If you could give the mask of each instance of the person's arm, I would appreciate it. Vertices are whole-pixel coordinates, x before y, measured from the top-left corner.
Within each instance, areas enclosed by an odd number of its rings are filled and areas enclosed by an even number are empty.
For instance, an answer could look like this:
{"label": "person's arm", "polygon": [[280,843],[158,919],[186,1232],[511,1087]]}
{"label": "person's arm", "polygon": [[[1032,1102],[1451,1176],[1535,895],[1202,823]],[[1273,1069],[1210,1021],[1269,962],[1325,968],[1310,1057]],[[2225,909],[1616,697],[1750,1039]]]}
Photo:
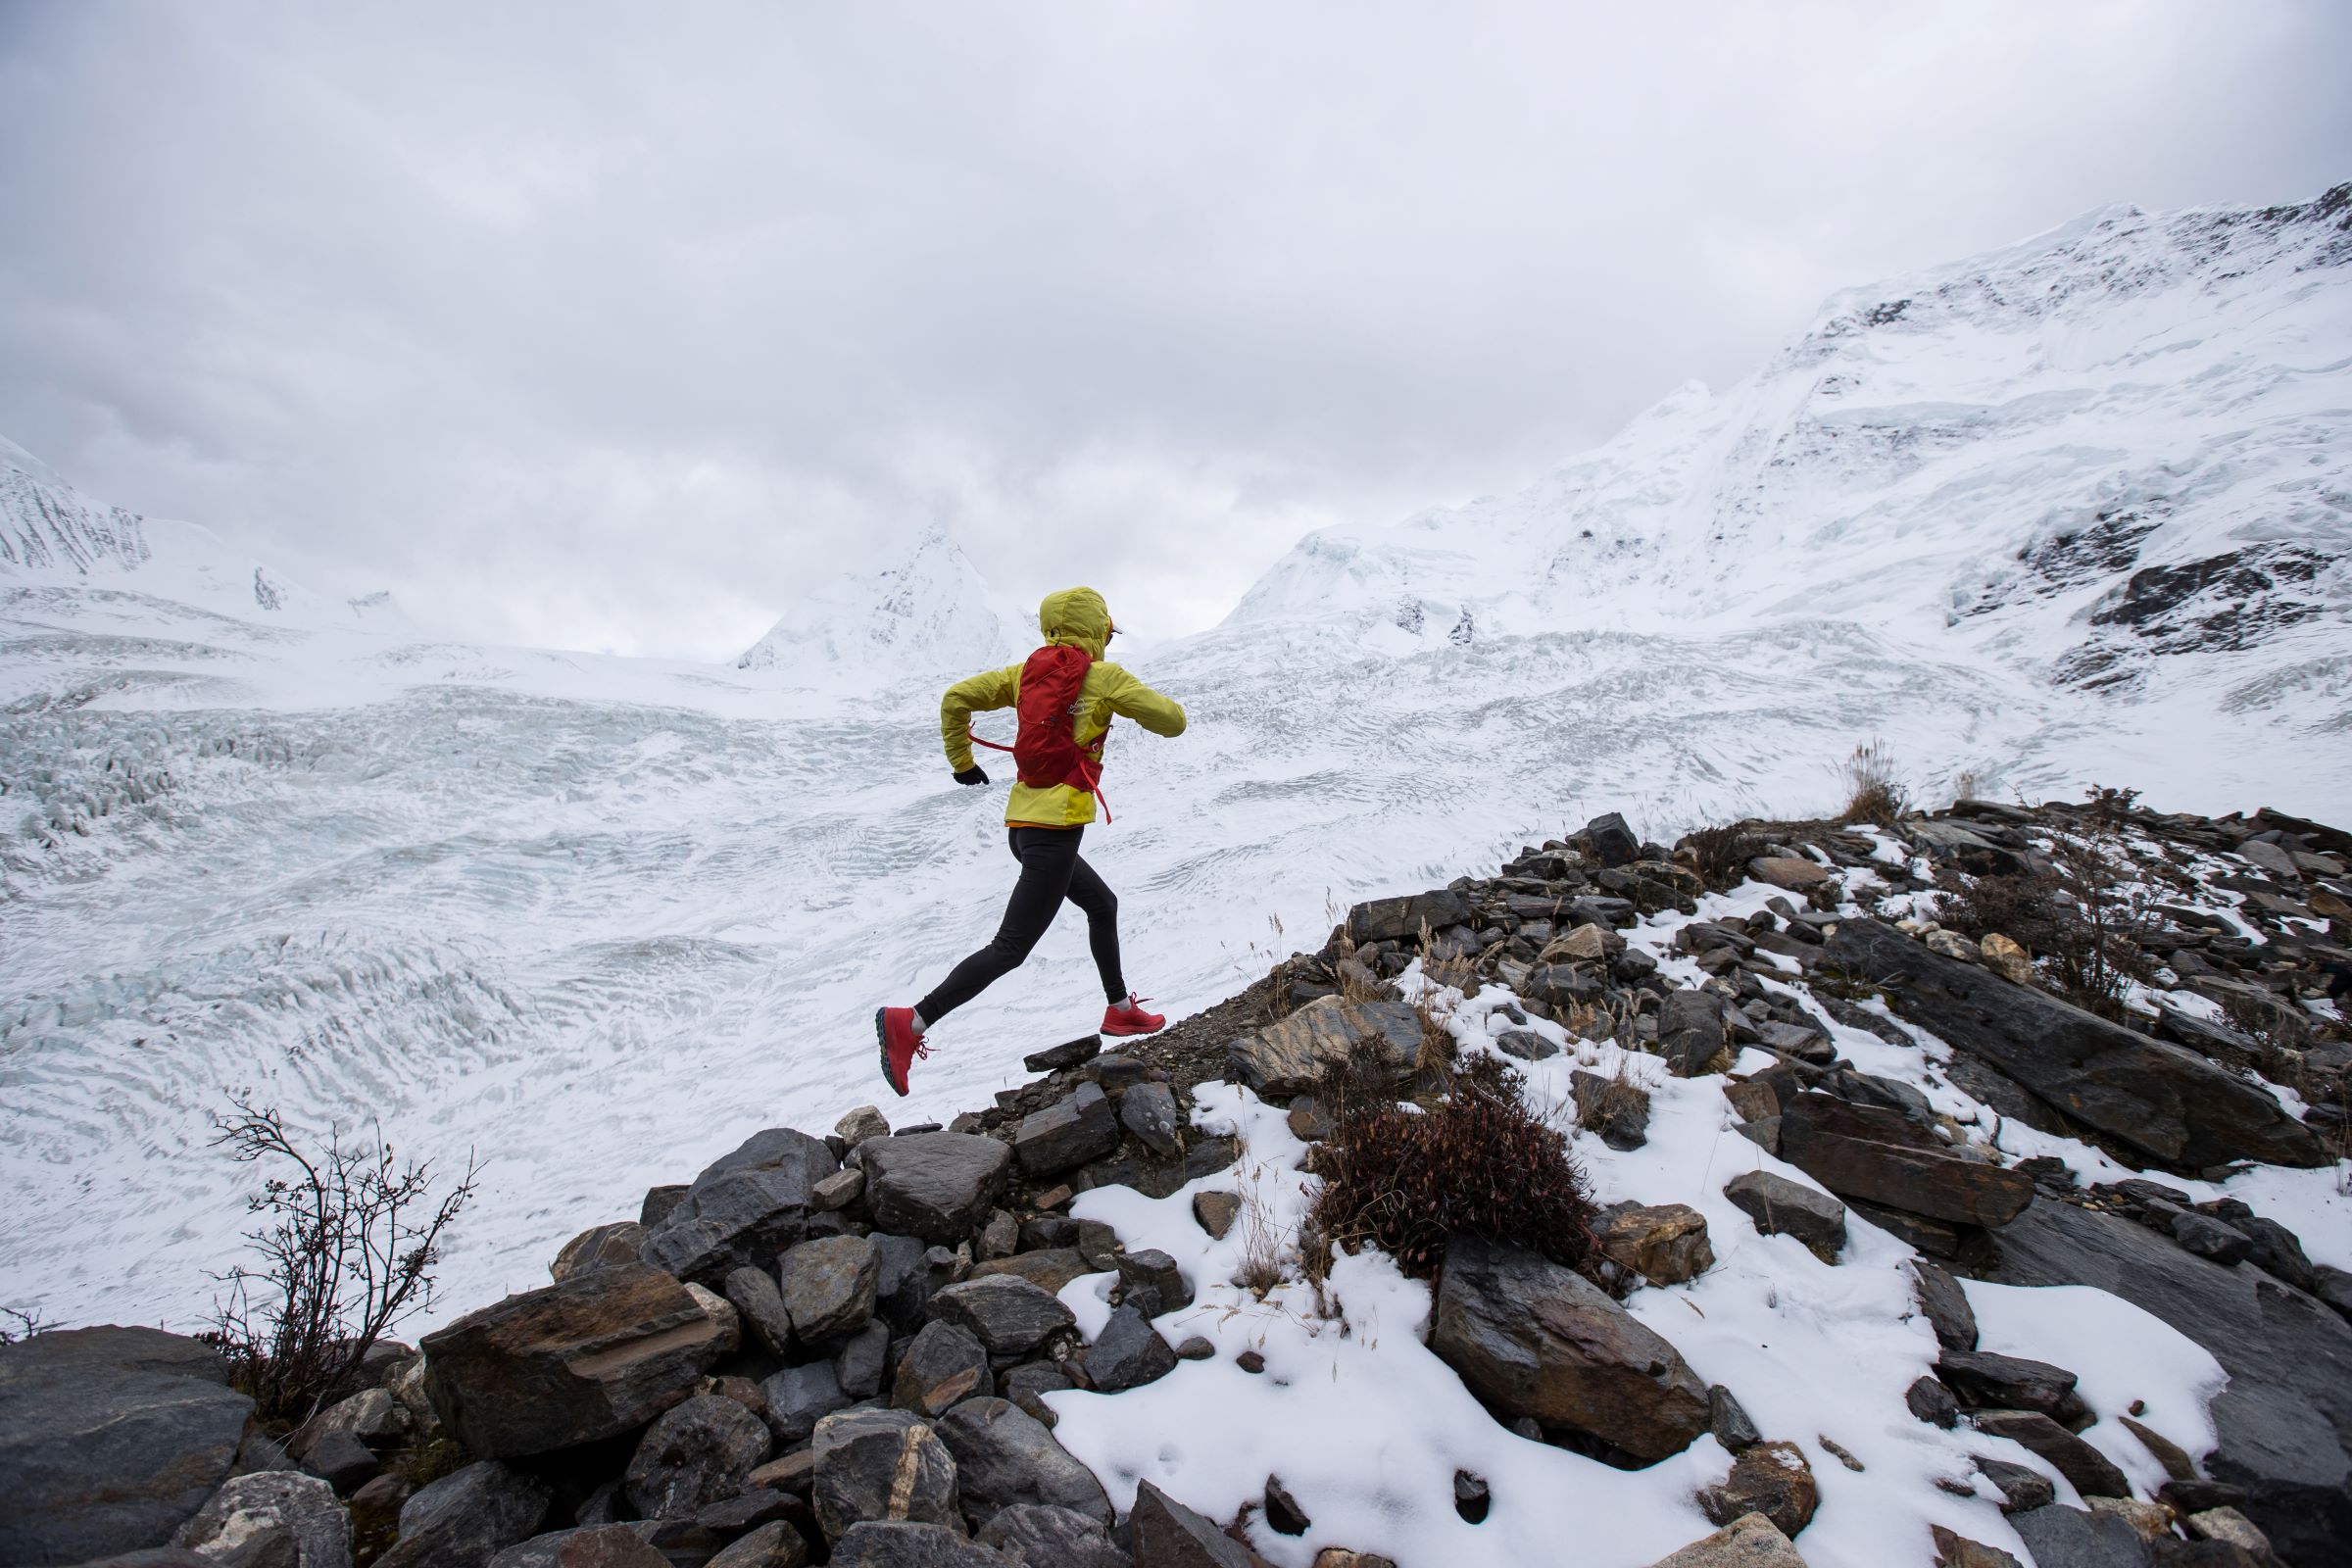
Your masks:
{"label": "person's arm", "polygon": [[955,684],[944,694],[941,705],[941,730],[947,760],[960,781],[968,774],[980,774],[967,782],[986,783],[986,774],[975,766],[969,737],[971,713],[1015,707],[1019,670],[1017,665],[981,673]]}
{"label": "person's arm", "polygon": [[1113,677],[1102,697],[1114,713],[1131,719],[1153,733],[1172,738],[1183,733],[1187,725],[1186,712],[1180,704],[1150,687],[1119,666],[1109,665]]}

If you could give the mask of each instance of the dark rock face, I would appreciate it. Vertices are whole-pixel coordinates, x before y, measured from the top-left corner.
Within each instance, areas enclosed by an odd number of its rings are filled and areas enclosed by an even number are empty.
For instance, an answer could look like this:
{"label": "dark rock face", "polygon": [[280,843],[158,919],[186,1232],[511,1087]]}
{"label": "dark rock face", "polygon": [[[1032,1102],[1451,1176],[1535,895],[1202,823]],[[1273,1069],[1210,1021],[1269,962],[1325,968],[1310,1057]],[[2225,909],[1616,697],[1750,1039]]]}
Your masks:
{"label": "dark rock face", "polygon": [[1532,1253],[1464,1236],[1448,1245],[1430,1344],[1475,1393],[1497,1410],[1596,1439],[1647,1462],[1678,1452],[1709,1427],[1708,1391],[1670,1345],[1582,1277]]}
{"label": "dark rock face", "polygon": [[2305,1167],[2328,1162],[2318,1136],[2285,1113],[2274,1099],[2180,1047],[2142,1037],[2037,991],[2015,986],[1980,966],[1942,957],[1879,920],[1841,920],[1826,948],[1828,960],[1883,987],[1895,1012],[1992,1066],[2067,1116],[2128,1144],[2150,1158],[2194,1171],[2243,1158]]}
{"label": "dark rock face", "polygon": [[856,1402],[842,1389],[831,1362],[818,1361],[775,1373],[760,1386],[766,1404],[766,1420],[778,1446],[787,1447],[809,1440],[819,1420]]}
{"label": "dark rock face", "polygon": [[1690,1077],[1725,1064],[1728,1042],[1721,999],[1708,991],[1672,991],[1662,1000],[1658,1027],[1659,1047],[1671,1072],[1677,1077]]}
{"label": "dark rock face", "polygon": [[1088,1516],[1064,1508],[1033,1504],[1017,1504],[999,1510],[975,1537],[977,1543],[1037,1568],[1132,1568],[1132,1559],[1112,1543],[1104,1527]]}
{"label": "dark rock face", "polygon": [[1150,1290],[1157,1298],[1159,1312],[1177,1311],[1192,1304],[1194,1298],[1192,1287],[1172,1257],[1159,1249],[1143,1249],[1121,1254],[1116,1263],[1122,1290],[1132,1297],[1137,1291]]}
{"label": "dark rock face", "polygon": [[623,1476],[626,1495],[640,1516],[651,1519],[687,1518],[708,1504],[739,1494],[749,1473],[768,1456],[771,1435],[763,1422],[733,1399],[712,1394],[687,1399],[659,1418],[643,1437]]}
{"label": "dark rock face", "polygon": [[737,1309],[743,1328],[751,1341],[780,1359],[790,1356],[793,1348],[793,1326],[776,1279],[765,1270],[747,1268],[731,1270],[724,1283],[724,1298]]}
{"label": "dark rock face", "polygon": [[2093,1415],[2076,1391],[2077,1375],[2048,1363],[1991,1352],[1947,1350],[1937,1359],[1936,1374],[1966,1407],[2037,1411],[2077,1434],[2091,1423]]}
{"label": "dark rock face", "polygon": [[2001,1263],[1993,1279],[2016,1285],[2086,1284],[2105,1289],[2150,1311],[2214,1354],[2230,1377],[2211,1405],[2220,1445],[2206,1462],[2212,1478],[2246,1490],[2244,1509],[2287,1561],[2327,1561],[2352,1542],[2352,1327],[2314,1298],[2291,1290],[2247,1263],[2230,1269],[2184,1252],[2168,1240],[2131,1221],[2062,1203],[2036,1203],[2000,1236]]}
{"label": "dark rock face", "polygon": [[704,1171],[658,1226],[649,1230],[642,1250],[643,1259],[678,1277],[717,1285],[736,1267],[771,1268],[782,1250],[802,1237],[811,1206],[811,1188],[840,1167],[824,1142],[791,1129],[772,1129],[760,1133]]}
{"label": "dark rock face", "polygon": [[872,1316],[877,1298],[878,1259],[871,1244],[863,1237],[847,1235],[821,1238],[797,1244],[784,1254],[779,1267],[783,1303],[798,1341],[818,1346],[858,1330]]}
{"label": "dark rock face", "polygon": [[987,1348],[967,1330],[952,1323],[934,1322],[926,1325],[902,1355],[894,1378],[892,1403],[930,1420],[964,1399],[992,1395],[995,1389]]}
{"label": "dark rock face", "polygon": [[956,1463],[931,1427],[908,1412],[883,1409],[859,1409],[833,1414],[818,1423],[813,1439],[812,1504],[825,1538],[838,1544],[858,1520],[907,1521],[960,1528]]}
{"label": "dark rock face", "polygon": [[537,1536],[498,1552],[490,1561],[489,1568],[670,1568],[668,1558],[647,1541],[644,1530],[627,1523],[612,1523],[551,1532]]}
{"label": "dark rock face", "polygon": [[2005,1225],[2034,1198],[2032,1179],[2018,1172],[1936,1151],[1924,1135],[1913,1137],[1906,1120],[1891,1110],[1846,1103],[1822,1093],[1793,1096],[1782,1108],[1779,1153],[1836,1194],[1920,1215],[1986,1228]]}
{"label": "dark rock face", "polygon": [[1421,1045],[1421,1021],[1407,1003],[1391,1001],[1357,1003],[1330,996],[1311,1003],[1275,1023],[1228,1046],[1229,1065],[1240,1080],[1263,1095],[1288,1096],[1312,1092],[1327,1068],[1363,1053],[1400,1078],[1414,1066]]}
{"label": "dark rock face", "polygon": [[1051,1176],[1115,1152],[1120,1141],[1119,1121],[1101,1086],[1085,1082],[1063,1100],[1024,1118],[1016,1131],[1012,1148],[1024,1173],[1034,1177]]}
{"label": "dark rock face", "polygon": [[1073,1511],[1107,1528],[1114,1518],[1110,1502],[1091,1471],[1059,1446],[1046,1427],[1005,1399],[980,1396],[957,1405],[936,1423],[935,1431],[955,1458],[962,1509],[975,1529],[985,1526],[999,1510],[1018,1504],[1046,1504]]}
{"label": "dark rock face", "polygon": [[440,1419],[472,1453],[498,1458],[546,1452],[625,1432],[688,1397],[701,1376],[726,1352],[731,1338],[676,1279],[642,1262],[594,1270],[481,1309],[424,1338],[426,1391]]}
{"label": "dark rock face", "polygon": [[1370,901],[1350,907],[1346,920],[1348,937],[1358,946],[1377,942],[1417,940],[1424,925],[1433,932],[1470,921],[1474,913],[1459,894],[1446,888],[1410,896]]}
{"label": "dark rock face", "polygon": [[2125,1520],[2112,1514],[2095,1514],[2072,1507],[2054,1504],[2010,1515],[2009,1519],[2037,1563],[2052,1568],[2146,1568],[2151,1561],[2148,1546]]}
{"label": "dark rock face", "polygon": [[1915,1418],[1948,1431],[1957,1425],[1960,1411],[1957,1399],[1945,1384],[1934,1376],[1924,1375],[1914,1381],[1906,1391],[1905,1399],[1906,1406]]}
{"label": "dark rock face", "polygon": [[1251,1568],[1250,1554],[1207,1518],[1173,1499],[1149,1481],[1141,1482],[1130,1517],[1135,1568]]}
{"label": "dark rock face", "polygon": [[992,1355],[1022,1355],[1034,1349],[1051,1335],[1075,1325],[1074,1315],[1058,1299],[1028,1281],[1013,1275],[998,1275],[966,1280],[941,1290],[932,1297],[927,1308],[933,1320],[953,1323],[972,1333]]}
{"label": "dark rock face", "polygon": [[480,1568],[500,1552],[533,1537],[545,1517],[550,1501],[550,1490],[536,1479],[497,1461],[482,1461],[466,1466],[417,1491],[401,1511],[398,1542],[377,1560],[381,1568]]}
{"label": "dark rock face", "polygon": [[226,1568],[270,1564],[281,1568],[350,1568],[352,1544],[352,1520],[325,1480],[281,1470],[233,1477],[172,1537],[172,1544]]}
{"label": "dark rock face", "polygon": [[1915,1260],[1911,1266],[1915,1276],[1917,1298],[1940,1344],[1947,1350],[1974,1351],[1978,1341],[1978,1328],[1973,1311],[1960,1285],[1949,1273],[1934,1264]]}
{"label": "dark rock face", "polygon": [[1592,843],[1594,854],[1604,866],[1614,867],[1628,864],[1641,858],[1641,844],[1620,813],[1609,812],[1588,821],[1582,835]]}
{"label": "dark rock face", "polygon": [[1785,1234],[1792,1236],[1826,1261],[1834,1262],[1845,1242],[1845,1211],[1843,1205],[1822,1193],[1770,1172],[1754,1171],[1734,1178],[1723,1189],[1724,1195],[1751,1218],[1762,1235]]}
{"label": "dark rock face", "polygon": [[196,1514],[233,1467],[253,1401],[227,1388],[227,1369],[216,1351],[192,1340],[146,1328],[101,1327],[40,1334],[0,1351],[0,1563],[74,1563],[156,1546]]}
{"label": "dark rock face", "polygon": [[1172,1156],[1181,1152],[1178,1109],[1172,1089],[1165,1083],[1152,1082],[1138,1085],[1126,1092],[1119,1104],[1119,1123],[1150,1151],[1164,1157]]}
{"label": "dark rock face", "polygon": [[977,1227],[1002,1195],[1012,1152],[996,1139],[970,1134],[934,1132],[871,1141],[859,1147],[867,1178],[867,1200],[877,1228],[918,1238],[929,1244],[952,1247]]}
{"label": "dark rock face", "polygon": [[807,1542],[788,1520],[776,1519],[765,1522],[735,1541],[711,1559],[709,1568],[804,1568],[809,1559]]}
{"label": "dark rock face", "polygon": [[1977,1429],[1992,1436],[2011,1439],[2051,1464],[2085,1496],[2131,1497],[2132,1490],[2120,1470],[2099,1450],[2046,1415],[2029,1410],[1983,1410],[1973,1418]]}
{"label": "dark rock face", "polygon": [[1078,1066],[1100,1054],[1102,1050],[1102,1037],[1097,1034],[1083,1037],[1026,1055],[1023,1063],[1025,1070],[1035,1074],[1049,1073],[1066,1067]]}
{"label": "dark rock face", "polygon": [[836,1568],[1006,1568],[1010,1558],[966,1539],[956,1530],[935,1524],[906,1522],[867,1522],[853,1526],[834,1545],[829,1561]]}
{"label": "dark rock face", "polygon": [[1088,1379],[1099,1392],[1112,1393],[1152,1383],[1174,1369],[1179,1358],[1142,1311],[1130,1304],[1114,1309],[1107,1324],[1084,1355]]}

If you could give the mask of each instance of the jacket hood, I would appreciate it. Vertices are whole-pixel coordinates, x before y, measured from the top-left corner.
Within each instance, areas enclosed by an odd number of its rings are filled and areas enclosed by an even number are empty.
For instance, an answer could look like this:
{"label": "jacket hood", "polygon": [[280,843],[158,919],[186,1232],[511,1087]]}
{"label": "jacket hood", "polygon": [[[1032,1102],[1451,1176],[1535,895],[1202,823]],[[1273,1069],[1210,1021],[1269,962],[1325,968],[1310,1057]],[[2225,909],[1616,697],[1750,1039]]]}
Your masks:
{"label": "jacket hood", "polygon": [[1041,631],[1049,645],[1073,646],[1083,649],[1098,662],[1103,659],[1112,624],[1105,601],[1099,592],[1089,587],[1077,587],[1054,592],[1042,601],[1039,619]]}

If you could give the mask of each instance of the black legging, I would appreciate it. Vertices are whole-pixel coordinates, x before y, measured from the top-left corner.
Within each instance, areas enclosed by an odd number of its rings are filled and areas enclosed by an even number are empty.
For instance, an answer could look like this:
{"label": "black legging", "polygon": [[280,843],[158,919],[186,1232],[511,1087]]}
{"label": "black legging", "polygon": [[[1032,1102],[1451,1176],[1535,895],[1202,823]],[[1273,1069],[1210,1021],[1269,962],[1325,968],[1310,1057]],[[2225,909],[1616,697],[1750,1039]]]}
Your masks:
{"label": "black legging", "polygon": [[1008,829],[1008,845],[1022,866],[999,929],[990,943],[957,964],[916,1007],[926,1025],[935,1023],[1021,963],[1047,929],[1064,897],[1088,915],[1090,945],[1108,1002],[1123,1003],[1127,994],[1122,975],[1116,925],[1117,897],[1078,853],[1083,830],[1015,826]]}

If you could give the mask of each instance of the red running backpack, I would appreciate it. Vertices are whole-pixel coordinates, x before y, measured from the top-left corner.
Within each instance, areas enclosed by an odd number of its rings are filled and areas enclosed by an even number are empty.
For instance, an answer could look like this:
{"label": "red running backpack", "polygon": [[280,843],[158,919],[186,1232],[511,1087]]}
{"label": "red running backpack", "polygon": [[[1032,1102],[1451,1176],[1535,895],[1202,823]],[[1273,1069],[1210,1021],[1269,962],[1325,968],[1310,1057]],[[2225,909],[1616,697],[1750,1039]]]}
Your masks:
{"label": "red running backpack", "polygon": [[1097,795],[1106,823],[1111,820],[1107,806],[1100,794],[1100,768],[1078,744],[1076,731],[1082,715],[1084,678],[1095,660],[1085,649],[1064,645],[1051,645],[1037,649],[1022,665],[1016,706],[1017,729],[1015,744],[1007,748],[972,736],[977,744],[1013,754],[1019,782],[1037,789],[1062,785]]}

